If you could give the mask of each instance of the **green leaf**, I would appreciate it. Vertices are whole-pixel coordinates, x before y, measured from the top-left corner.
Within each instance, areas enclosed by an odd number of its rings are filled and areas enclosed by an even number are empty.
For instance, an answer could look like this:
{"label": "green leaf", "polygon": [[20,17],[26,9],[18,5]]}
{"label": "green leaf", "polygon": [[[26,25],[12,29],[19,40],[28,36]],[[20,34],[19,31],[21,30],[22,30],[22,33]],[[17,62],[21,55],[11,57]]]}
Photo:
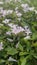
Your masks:
{"label": "green leaf", "polygon": [[23,47],[19,42],[18,47],[18,49],[21,51],[23,51]]}
{"label": "green leaf", "polygon": [[21,56],[30,54],[27,52],[20,52],[19,55]]}
{"label": "green leaf", "polygon": [[28,56],[24,57],[26,58],[22,57],[21,60],[21,65],[26,65],[27,59],[30,57]]}
{"label": "green leaf", "polygon": [[32,39],[33,40],[37,40],[37,32],[35,32],[34,34],[33,32]]}
{"label": "green leaf", "polygon": [[33,53],[33,57],[37,59],[37,53]]}
{"label": "green leaf", "polygon": [[35,43],[34,44],[33,42],[32,47],[37,47],[37,42]]}
{"label": "green leaf", "polygon": [[6,61],[2,59],[1,60],[0,58],[0,63],[2,63]]}
{"label": "green leaf", "polygon": [[37,55],[33,55],[35,59],[36,58],[37,60]]}
{"label": "green leaf", "polygon": [[7,54],[12,55],[14,55],[18,53],[18,52],[14,47],[10,48],[12,47],[8,47],[7,50],[6,48]]}

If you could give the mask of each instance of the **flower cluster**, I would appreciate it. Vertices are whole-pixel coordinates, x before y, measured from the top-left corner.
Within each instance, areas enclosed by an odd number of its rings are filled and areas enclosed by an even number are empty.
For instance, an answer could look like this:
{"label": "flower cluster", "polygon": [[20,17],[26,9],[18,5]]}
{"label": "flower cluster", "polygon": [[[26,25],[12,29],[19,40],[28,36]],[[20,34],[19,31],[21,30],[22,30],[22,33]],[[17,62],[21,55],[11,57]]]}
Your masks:
{"label": "flower cluster", "polygon": [[[1,0],[0,3],[0,65],[37,65],[37,8],[36,10],[35,6],[31,6],[29,5],[31,1],[30,0],[26,1],[28,0],[2,0],[4,1]],[[29,3],[23,3],[27,1]]]}

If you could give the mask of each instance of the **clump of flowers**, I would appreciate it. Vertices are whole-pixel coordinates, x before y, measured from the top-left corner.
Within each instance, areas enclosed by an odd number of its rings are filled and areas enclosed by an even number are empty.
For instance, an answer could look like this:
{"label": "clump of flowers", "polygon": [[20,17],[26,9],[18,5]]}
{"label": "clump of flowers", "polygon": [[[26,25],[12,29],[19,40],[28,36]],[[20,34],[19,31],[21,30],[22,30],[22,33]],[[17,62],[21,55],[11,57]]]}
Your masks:
{"label": "clump of flowers", "polygon": [[3,1],[0,1],[0,65],[37,65],[37,11],[33,5],[31,8],[31,5],[30,7],[28,3],[23,3],[23,1],[19,0],[13,0],[15,1],[11,0],[4,0],[6,1],[1,2]]}

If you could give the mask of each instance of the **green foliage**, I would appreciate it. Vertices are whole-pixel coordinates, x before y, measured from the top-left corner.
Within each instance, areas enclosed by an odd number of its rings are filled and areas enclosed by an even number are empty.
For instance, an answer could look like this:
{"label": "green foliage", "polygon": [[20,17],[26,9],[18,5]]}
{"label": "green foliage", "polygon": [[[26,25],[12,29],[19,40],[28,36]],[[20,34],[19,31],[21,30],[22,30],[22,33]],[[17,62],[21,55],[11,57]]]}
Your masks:
{"label": "green foliage", "polygon": [[7,54],[12,55],[14,55],[18,53],[18,52],[14,47],[10,48],[10,47],[6,49],[7,53]]}
{"label": "green foliage", "polygon": [[[4,17],[0,15],[1,17],[0,17],[0,48],[1,50],[0,50],[0,65],[37,65],[37,14],[35,14],[35,11],[28,11],[28,12],[24,12],[21,6],[22,3],[26,3],[27,2],[30,6],[33,6],[34,5],[34,6],[37,6],[37,0],[35,1],[35,0],[31,0],[31,3],[29,3],[27,0],[22,0],[21,3],[20,2],[15,3],[15,2],[11,2],[11,3],[4,3],[4,5],[2,6],[3,7],[3,9],[9,10],[8,9],[12,9],[13,10],[13,13],[12,14],[9,14]],[[30,35],[30,39],[25,39],[25,37],[27,36],[27,34],[25,33],[25,31],[21,32],[17,34],[11,33],[11,35],[6,34],[6,32],[10,31],[11,32],[11,27],[8,26],[8,24],[3,23],[3,20],[5,20],[5,19],[11,19],[11,21],[9,23],[15,24],[22,27],[24,29],[24,26],[29,26],[29,29],[31,30],[32,33],[28,35]],[[19,12],[21,12],[22,13],[21,20],[19,21],[18,18],[21,18],[17,16],[15,12],[15,8],[18,7]],[[2,47],[3,47],[3,49],[1,49],[1,42],[3,42],[3,46]],[[12,61],[8,61],[9,58],[10,57],[12,58]],[[13,59],[16,59],[13,61]],[[10,41],[11,38],[11,41]],[[2,24],[4,24],[2,25]],[[16,61],[15,61],[16,60]]]}

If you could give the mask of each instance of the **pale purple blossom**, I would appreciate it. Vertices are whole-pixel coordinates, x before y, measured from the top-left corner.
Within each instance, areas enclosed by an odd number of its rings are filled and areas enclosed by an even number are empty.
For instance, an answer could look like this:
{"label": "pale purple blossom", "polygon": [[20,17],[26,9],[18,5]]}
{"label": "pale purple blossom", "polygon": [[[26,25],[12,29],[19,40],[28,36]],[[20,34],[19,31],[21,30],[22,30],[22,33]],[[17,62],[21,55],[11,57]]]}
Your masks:
{"label": "pale purple blossom", "polygon": [[23,32],[24,30],[22,27],[11,23],[12,24],[8,24],[11,28],[11,32],[15,34],[18,34],[19,32]]}
{"label": "pale purple blossom", "polygon": [[6,15],[12,14],[13,10],[5,10],[1,9],[0,12],[4,18]]}
{"label": "pale purple blossom", "polygon": [[13,25],[13,28],[11,29],[12,31],[12,33],[17,34],[20,32],[23,32],[24,30],[21,26]]}

